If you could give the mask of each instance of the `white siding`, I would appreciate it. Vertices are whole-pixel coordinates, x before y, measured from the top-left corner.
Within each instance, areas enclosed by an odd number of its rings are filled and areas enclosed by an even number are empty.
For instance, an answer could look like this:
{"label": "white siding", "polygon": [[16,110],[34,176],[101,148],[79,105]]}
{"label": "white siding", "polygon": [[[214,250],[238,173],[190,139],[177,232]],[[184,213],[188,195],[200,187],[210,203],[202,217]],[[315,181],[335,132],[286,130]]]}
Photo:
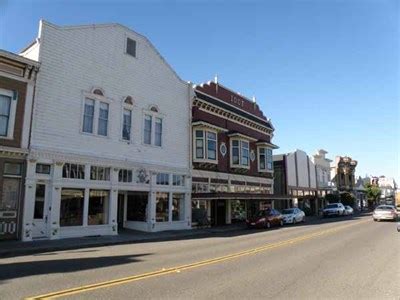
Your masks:
{"label": "white siding", "polygon": [[310,160],[309,161],[310,178],[310,186],[311,188],[315,188],[317,187],[316,182],[316,172],[314,163]]}
{"label": "white siding", "polygon": [[295,158],[294,153],[290,153],[286,156],[287,160],[287,164],[286,169],[287,167],[288,185],[291,186],[297,186],[296,179],[296,169]]}
{"label": "white siding", "polygon": [[304,152],[300,150],[298,150],[296,151],[297,155],[297,160],[298,180],[298,186],[301,187],[309,187],[308,174],[307,154]]}
{"label": "white siding", "polygon": [[[119,25],[72,27],[61,28],[47,23],[42,23],[40,54],[41,70],[38,76],[32,135],[32,149],[46,149],[71,153],[91,155],[113,159],[137,161],[146,163],[157,164],[179,168],[189,168],[189,89],[187,84],[181,81],[145,38]],[[109,112],[109,136],[106,138],[81,134],[83,93],[88,92],[94,87],[101,87],[110,101]],[[163,148],[142,145],[143,110],[148,108],[152,104],[157,105],[164,116],[163,123]],[[135,102],[133,113],[133,143],[128,144],[121,141],[121,101],[128,95],[132,96]],[[125,54],[125,41],[128,36],[137,41],[137,59]]]}

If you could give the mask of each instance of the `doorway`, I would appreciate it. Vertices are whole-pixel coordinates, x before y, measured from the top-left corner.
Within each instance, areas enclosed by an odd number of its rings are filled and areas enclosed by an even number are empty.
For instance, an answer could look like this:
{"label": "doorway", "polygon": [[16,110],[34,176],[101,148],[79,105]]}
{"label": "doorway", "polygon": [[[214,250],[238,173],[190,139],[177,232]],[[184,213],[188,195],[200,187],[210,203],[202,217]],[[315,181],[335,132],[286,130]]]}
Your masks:
{"label": "doorway", "polygon": [[225,225],[226,223],[226,201],[224,200],[219,199],[215,201],[215,221],[215,225]]}
{"label": "doorway", "polygon": [[34,209],[32,233],[32,238],[45,238],[49,236],[49,221],[50,217],[49,192],[48,183],[37,183],[35,187]]}
{"label": "doorway", "polygon": [[117,216],[117,220],[118,230],[120,230],[124,227],[125,215],[125,193],[119,193],[118,196],[118,201]]}

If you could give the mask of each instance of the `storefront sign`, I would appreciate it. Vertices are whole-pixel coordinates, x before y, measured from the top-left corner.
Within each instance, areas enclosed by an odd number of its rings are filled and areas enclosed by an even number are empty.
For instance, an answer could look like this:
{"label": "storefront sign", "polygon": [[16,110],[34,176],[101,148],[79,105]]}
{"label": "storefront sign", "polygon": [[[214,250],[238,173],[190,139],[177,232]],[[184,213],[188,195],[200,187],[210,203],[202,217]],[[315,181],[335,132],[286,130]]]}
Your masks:
{"label": "storefront sign", "polygon": [[231,102],[234,103],[234,104],[239,106],[242,107],[244,106],[244,100],[240,98],[233,95],[231,95]]}

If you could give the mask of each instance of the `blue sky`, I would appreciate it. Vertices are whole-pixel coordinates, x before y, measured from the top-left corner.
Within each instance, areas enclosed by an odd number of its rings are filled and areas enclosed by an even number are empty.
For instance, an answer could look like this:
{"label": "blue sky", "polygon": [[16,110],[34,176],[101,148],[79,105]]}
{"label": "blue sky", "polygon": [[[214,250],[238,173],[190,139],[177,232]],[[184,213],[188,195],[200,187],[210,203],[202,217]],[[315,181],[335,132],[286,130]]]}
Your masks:
{"label": "blue sky", "polygon": [[210,80],[217,74],[221,83],[249,97],[255,96],[266,115],[271,118],[276,129],[274,142],[280,146],[279,153],[301,148],[312,155],[319,147],[327,150],[331,158],[337,155],[348,155],[359,161],[357,175],[384,175],[395,178],[400,183],[400,26],[400,5],[398,0],[324,0],[220,1],[68,1],[42,1],[0,0],[0,48],[17,52],[37,36],[38,23],[41,18],[59,25],[71,25],[116,22],[123,24],[147,36],[183,79],[198,83]]}

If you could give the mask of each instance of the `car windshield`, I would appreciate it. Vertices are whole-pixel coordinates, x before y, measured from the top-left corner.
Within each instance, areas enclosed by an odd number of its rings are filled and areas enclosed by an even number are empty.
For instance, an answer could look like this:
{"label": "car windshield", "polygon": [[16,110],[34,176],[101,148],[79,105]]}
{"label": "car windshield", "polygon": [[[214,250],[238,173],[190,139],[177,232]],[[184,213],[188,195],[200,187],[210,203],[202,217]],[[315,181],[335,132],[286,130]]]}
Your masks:
{"label": "car windshield", "polygon": [[282,212],[282,214],[293,214],[294,213],[294,209],[284,209]]}
{"label": "car windshield", "polygon": [[378,210],[393,210],[393,207],[389,206],[379,206],[375,209]]}
{"label": "car windshield", "polygon": [[329,208],[327,209],[332,208],[337,208],[337,204],[330,204],[328,205],[324,208]]}

